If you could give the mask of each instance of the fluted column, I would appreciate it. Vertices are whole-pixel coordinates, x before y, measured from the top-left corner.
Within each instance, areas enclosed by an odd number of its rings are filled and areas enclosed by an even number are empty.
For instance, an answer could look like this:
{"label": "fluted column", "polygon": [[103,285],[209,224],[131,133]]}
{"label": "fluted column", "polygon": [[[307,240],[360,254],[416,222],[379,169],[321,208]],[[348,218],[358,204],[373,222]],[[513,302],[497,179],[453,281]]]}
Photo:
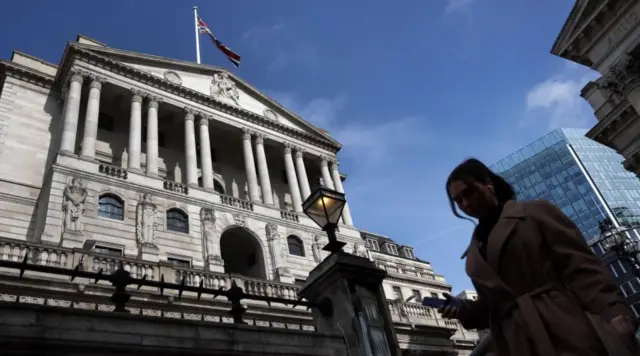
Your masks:
{"label": "fluted column", "polygon": [[197,178],[197,154],[196,150],[195,127],[194,123],[195,115],[195,111],[189,108],[185,108],[184,128],[185,140],[185,147],[186,171],[187,185],[191,187],[195,187],[198,185]]}
{"label": "fluted column", "polygon": [[142,95],[138,90],[132,89],[132,98],[130,116],[129,141],[128,150],[128,170],[140,172],[141,166],[141,134],[142,128],[141,109]]}
{"label": "fluted column", "polygon": [[247,178],[250,200],[256,202],[260,201],[256,170],[251,139],[253,132],[247,128],[243,128],[243,145],[245,168]]}
{"label": "fluted column", "polygon": [[292,156],[292,146],[285,143],[284,154],[285,166],[288,183],[290,190],[292,201],[293,207],[295,212],[302,212],[301,199],[299,187]]}
{"label": "fluted column", "polygon": [[81,154],[82,158],[91,160],[95,159],[96,141],[97,137],[101,90],[103,79],[95,75],[91,75],[90,78],[91,79],[87,105],[85,118],[84,131]]}
{"label": "fluted column", "polygon": [[324,185],[326,187],[333,190],[335,189],[329,170],[328,165],[329,158],[327,157],[321,157],[320,167],[321,169],[321,173]]}
{"label": "fluted column", "polygon": [[147,116],[146,149],[146,171],[147,175],[156,177],[159,175],[158,168],[159,153],[158,126],[158,110],[160,99],[154,96],[148,97]]}
{"label": "fluted column", "polygon": [[[335,190],[341,193],[344,193],[344,189],[340,175],[338,167],[338,162],[332,159],[331,164],[331,172],[333,177],[333,181],[335,186]],[[346,225],[354,225],[352,220],[348,203],[345,203],[342,214],[343,220]]]}
{"label": "fluted column", "polygon": [[255,142],[255,147],[258,170],[263,199],[263,203],[270,205],[274,205],[270,179],[264,146],[264,134],[258,133],[257,132]]}
{"label": "fluted column", "polygon": [[308,179],[304,162],[304,150],[298,146],[295,150],[295,159],[297,175],[300,187],[302,202],[311,194],[310,187]]}
{"label": "fluted column", "polygon": [[82,74],[78,72],[72,72],[69,81],[69,85],[66,96],[64,114],[63,128],[61,142],[60,153],[67,154],[74,154],[76,140],[78,121],[80,106],[82,88],[83,78]]}
{"label": "fluted column", "polygon": [[199,124],[200,144],[200,157],[202,174],[203,188],[213,191],[214,187],[213,176],[213,166],[211,154],[211,149],[209,129],[209,116],[204,115],[200,115],[198,123]]}

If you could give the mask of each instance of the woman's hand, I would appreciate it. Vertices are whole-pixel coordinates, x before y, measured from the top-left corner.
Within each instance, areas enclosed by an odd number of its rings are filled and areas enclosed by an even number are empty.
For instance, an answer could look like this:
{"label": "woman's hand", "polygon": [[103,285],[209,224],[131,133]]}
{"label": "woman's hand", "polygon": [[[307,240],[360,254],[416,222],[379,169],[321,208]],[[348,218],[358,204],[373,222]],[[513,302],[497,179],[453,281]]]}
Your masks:
{"label": "woman's hand", "polygon": [[620,336],[623,342],[630,350],[634,350],[634,352],[637,352],[639,347],[638,343],[635,338],[635,334],[637,326],[636,320],[628,315],[619,315],[614,317],[609,324],[611,328]]}
{"label": "woman's hand", "polygon": [[451,303],[455,298],[451,296],[451,295],[447,293],[443,293],[443,295],[447,301],[447,305],[446,303],[445,306],[438,308],[438,313],[442,315],[442,317],[449,319],[458,319],[460,311],[460,308],[459,308],[453,305],[458,305],[461,303]]}

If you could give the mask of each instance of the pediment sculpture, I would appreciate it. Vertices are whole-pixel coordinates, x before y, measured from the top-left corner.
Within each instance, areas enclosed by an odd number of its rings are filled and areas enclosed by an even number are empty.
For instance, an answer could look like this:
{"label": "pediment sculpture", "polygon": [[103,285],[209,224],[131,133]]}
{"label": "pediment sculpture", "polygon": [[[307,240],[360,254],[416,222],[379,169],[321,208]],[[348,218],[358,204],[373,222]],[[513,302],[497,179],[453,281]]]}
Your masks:
{"label": "pediment sculpture", "polygon": [[63,204],[62,209],[64,213],[64,227],[65,231],[72,231],[77,232],[81,231],[81,218],[84,212],[85,203],[87,196],[87,189],[83,186],[83,182],[77,178],[73,178],[70,183],[70,184],[65,187],[63,197]]}
{"label": "pediment sculpture", "polygon": [[239,91],[236,86],[235,82],[230,78],[228,74],[223,72],[220,72],[213,75],[213,79],[210,88],[210,93],[213,97],[218,99],[223,98],[229,99],[238,106],[239,95]]}

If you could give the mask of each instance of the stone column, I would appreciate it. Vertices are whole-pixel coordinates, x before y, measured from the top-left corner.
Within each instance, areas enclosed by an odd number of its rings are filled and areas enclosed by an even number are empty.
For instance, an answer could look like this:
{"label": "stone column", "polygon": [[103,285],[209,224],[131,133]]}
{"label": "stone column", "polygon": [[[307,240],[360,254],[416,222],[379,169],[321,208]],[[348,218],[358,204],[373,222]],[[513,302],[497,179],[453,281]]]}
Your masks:
{"label": "stone column", "polygon": [[90,75],[91,80],[85,119],[83,141],[82,143],[81,158],[91,160],[95,159],[96,142],[98,127],[98,120],[100,108],[100,98],[103,79],[94,75]]}
{"label": "stone column", "polygon": [[274,204],[272,191],[270,179],[264,146],[264,141],[265,135],[257,132],[255,142],[255,147],[258,169],[258,171],[263,198],[263,203],[270,205]]}
{"label": "stone column", "polygon": [[200,144],[200,157],[202,174],[203,188],[212,192],[214,188],[213,175],[213,166],[211,154],[211,150],[209,130],[209,121],[210,117],[205,115],[200,115],[198,123],[199,124]]}
{"label": "stone column", "polygon": [[316,330],[322,333],[335,333],[338,329],[348,341],[347,346],[351,355],[382,355],[397,356],[401,354],[388,304],[382,286],[382,282],[386,277],[386,271],[376,267],[374,263],[365,258],[340,252],[332,254],[311,271],[302,289],[298,292],[298,296],[319,304],[321,308],[312,308],[312,313]]}
{"label": "stone column", "polygon": [[188,187],[197,187],[197,160],[194,118],[195,120],[195,111],[189,108],[185,108],[184,128],[185,140],[186,177]]}
{"label": "stone column", "polygon": [[299,187],[292,156],[292,145],[285,143],[284,154],[285,166],[288,183],[290,190],[291,195],[293,207],[295,212],[302,212],[301,199]]}
{"label": "stone column", "polygon": [[[335,190],[341,193],[344,193],[344,190],[338,167],[338,162],[332,159],[331,164],[331,171],[335,188]],[[345,203],[342,213],[343,220],[346,225],[354,225],[352,220],[348,203]]]}
{"label": "stone column", "polygon": [[243,128],[243,148],[244,152],[245,172],[246,170],[250,200],[256,202],[260,201],[256,170],[251,139],[253,132],[247,128]]}
{"label": "stone column", "polygon": [[300,186],[301,196],[302,202],[311,194],[310,187],[308,179],[304,162],[304,149],[297,147],[295,150],[295,157],[296,169],[298,176],[297,175]]}
{"label": "stone column", "polygon": [[147,113],[146,151],[146,174],[153,177],[159,177],[158,166],[159,155],[158,151],[159,149],[158,130],[158,110],[160,99],[154,96],[150,96],[148,100]]}
{"label": "stone column", "polygon": [[141,134],[142,128],[141,109],[142,95],[138,90],[132,89],[132,98],[130,116],[129,141],[128,150],[128,170],[136,172],[140,172],[141,168],[140,159],[141,153]]}
{"label": "stone column", "polygon": [[334,190],[335,188],[334,184],[329,171],[328,164],[329,158],[327,157],[321,157],[321,161],[320,164],[322,179],[325,187]]}
{"label": "stone column", "polygon": [[62,136],[61,140],[60,153],[72,155],[75,151],[76,138],[81,97],[83,78],[82,74],[74,71],[75,72],[70,72],[69,85],[66,96],[64,111],[64,116]]}

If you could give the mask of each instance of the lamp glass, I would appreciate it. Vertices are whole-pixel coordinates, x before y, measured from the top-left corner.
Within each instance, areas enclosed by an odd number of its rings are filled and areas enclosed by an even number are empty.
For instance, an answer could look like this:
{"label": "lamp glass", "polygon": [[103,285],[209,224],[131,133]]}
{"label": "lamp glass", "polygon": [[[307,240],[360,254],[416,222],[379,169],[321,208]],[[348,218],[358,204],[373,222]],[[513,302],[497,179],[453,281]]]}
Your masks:
{"label": "lamp glass", "polygon": [[324,229],[328,224],[337,225],[346,201],[343,194],[333,190],[328,189],[324,187],[319,187],[307,198],[303,204],[303,211],[319,226]]}

